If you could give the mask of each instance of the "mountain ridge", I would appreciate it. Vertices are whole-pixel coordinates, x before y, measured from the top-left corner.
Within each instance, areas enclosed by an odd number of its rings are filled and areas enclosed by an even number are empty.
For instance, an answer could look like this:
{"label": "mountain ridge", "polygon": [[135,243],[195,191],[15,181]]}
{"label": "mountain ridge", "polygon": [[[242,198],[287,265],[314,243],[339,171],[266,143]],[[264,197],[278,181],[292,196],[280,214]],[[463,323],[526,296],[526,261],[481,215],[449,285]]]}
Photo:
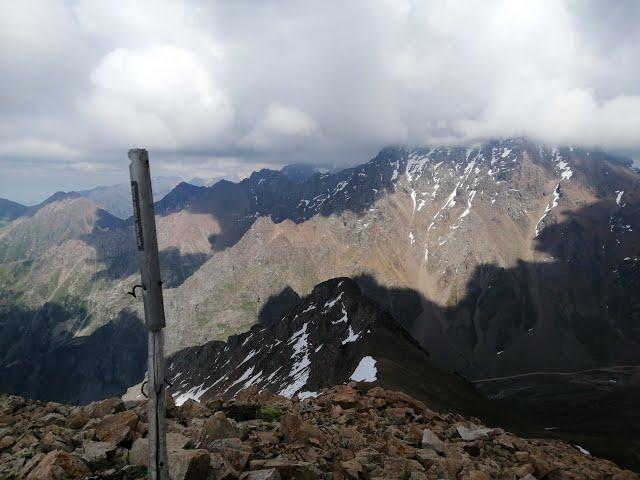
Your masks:
{"label": "mountain ridge", "polygon": [[[638,338],[635,285],[637,277],[638,172],[601,152],[565,147],[554,150],[524,140],[514,139],[484,144],[474,148],[436,147],[411,150],[388,147],[367,163],[332,174],[316,173],[296,186],[280,172],[263,170],[238,183],[221,182],[211,187],[183,187],[188,195],[156,204],[168,324],[167,346],[170,352],[244,331],[257,321],[266,301],[289,288],[304,297],[320,282],[338,276],[371,276],[382,299],[377,298],[422,344],[438,362],[471,378],[567,364],[561,353],[567,350],[572,368],[613,362],[610,352],[636,358]],[[130,221],[101,227],[92,205],[88,222],[32,249],[25,244],[15,228],[26,232],[35,219],[20,219],[0,229],[0,238],[14,254],[0,265],[6,296],[36,311],[49,299],[77,296],[88,303],[88,317],[79,333],[86,335],[127,309],[141,317],[141,305],[124,294],[138,279]],[[59,217],[42,218],[47,237],[76,214],[67,200],[49,204]],[[524,361],[518,350],[545,351]],[[68,325],[81,324],[70,309]],[[587,302],[578,302],[580,292],[590,292]]]}
{"label": "mountain ridge", "polygon": [[210,342],[202,346],[185,349],[171,356],[167,362],[167,374],[177,405],[189,399],[204,400],[213,396],[225,395],[234,396],[249,387],[268,390],[286,397],[298,396],[303,398],[316,396],[321,389],[353,380],[376,382],[384,387],[410,392],[433,407],[456,409],[466,412],[488,410],[481,397],[461,378],[442,370],[434,364],[429,355],[394,318],[363,294],[357,284],[349,278],[335,278],[319,284],[280,319],[267,326],[258,324],[245,333],[231,337],[225,342]]}

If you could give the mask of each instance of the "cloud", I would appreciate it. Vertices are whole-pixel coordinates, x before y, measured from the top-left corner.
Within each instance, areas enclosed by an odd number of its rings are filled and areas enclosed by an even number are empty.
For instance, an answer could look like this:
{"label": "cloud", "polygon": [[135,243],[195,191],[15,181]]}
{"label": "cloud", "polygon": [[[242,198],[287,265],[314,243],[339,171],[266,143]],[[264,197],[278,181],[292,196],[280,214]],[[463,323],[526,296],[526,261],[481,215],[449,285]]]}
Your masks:
{"label": "cloud", "polygon": [[0,157],[17,158],[45,159],[54,157],[60,159],[71,159],[79,156],[80,152],[56,140],[48,140],[33,138],[22,138],[24,139],[11,140],[0,142]]}
{"label": "cloud", "polygon": [[550,143],[561,144],[576,144],[586,146],[596,146],[603,145],[613,148],[622,149],[639,147],[635,136],[640,130],[640,96],[619,96],[609,100],[598,100],[591,89],[573,87],[556,82],[540,79],[524,91],[516,83],[506,84],[495,95],[477,119],[462,119],[457,121],[454,128],[460,133],[462,138],[480,138],[524,135]]}
{"label": "cloud", "polygon": [[233,118],[233,108],[227,94],[217,86],[212,75],[193,53],[172,45],[161,45],[140,49],[118,48],[107,54],[90,74],[93,89],[88,97],[78,102],[78,108],[85,121],[93,126],[92,131],[99,132],[94,141],[104,143],[105,148],[124,148],[128,145],[145,145],[152,149],[171,150],[189,147],[194,148],[210,146],[230,124]]}
{"label": "cloud", "polygon": [[306,142],[313,141],[320,136],[320,131],[317,122],[306,113],[295,108],[277,103],[271,103],[268,107],[264,117],[260,119],[254,128],[242,142],[243,143],[255,148],[267,148],[281,146],[288,143],[304,141]]}
{"label": "cloud", "polygon": [[[622,0],[611,5],[593,0],[562,0],[545,2],[434,0],[377,0],[312,4],[290,0],[254,2],[202,2],[195,0],[168,0],[161,5],[149,0],[113,3],[105,0],[46,1],[28,0],[0,3],[0,68],[4,74],[0,99],[0,145],[4,145],[0,162],[17,167],[27,140],[43,164],[68,166],[71,153],[79,169],[97,164],[94,177],[76,175],[77,182],[101,183],[105,165],[112,164],[126,178],[126,149],[146,145],[159,169],[172,165],[205,177],[206,169],[219,173],[215,158],[223,168],[245,172],[263,165],[279,165],[294,161],[320,161],[338,166],[363,161],[385,144],[473,141],[487,137],[526,135],[545,142],[581,144],[629,153],[640,158],[640,29],[640,8],[634,0]],[[0,186],[11,189],[16,178]]]}

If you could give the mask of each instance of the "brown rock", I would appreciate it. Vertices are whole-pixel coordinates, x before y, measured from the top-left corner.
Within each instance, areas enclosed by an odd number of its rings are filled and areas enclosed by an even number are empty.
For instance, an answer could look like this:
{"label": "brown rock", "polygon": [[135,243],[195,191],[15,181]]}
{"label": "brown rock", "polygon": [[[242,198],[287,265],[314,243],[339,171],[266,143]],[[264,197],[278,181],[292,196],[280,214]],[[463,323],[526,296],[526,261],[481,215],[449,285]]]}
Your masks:
{"label": "brown rock", "polygon": [[49,431],[40,439],[40,446],[44,452],[48,452],[56,450],[64,450],[69,452],[73,451],[73,447],[68,444],[59,436],[55,434],[51,431]]}
{"label": "brown rock", "polygon": [[531,463],[534,467],[536,476],[539,480],[544,478],[556,469],[556,467],[543,458],[540,454],[531,454],[530,457]]}
{"label": "brown rock", "polygon": [[257,446],[276,446],[279,442],[279,438],[274,432],[268,431],[254,433],[256,442]]}
{"label": "brown rock", "polygon": [[371,397],[378,398],[385,398],[386,396],[386,391],[381,387],[377,386],[368,390],[366,395]]}
{"label": "brown rock", "polygon": [[409,480],[426,480],[429,478],[428,477],[424,472],[414,471],[412,472],[411,472],[409,476]]}
{"label": "brown rock", "polygon": [[3,449],[10,447],[16,442],[16,440],[13,436],[9,435],[6,435],[0,439],[0,450]]}
{"label": "brown rock", "polygon": [[409,460],[399,457],[388,457],[384,462],[384,473],[382,477],[392,479],[402,479],[409,475],[410,472],[415,471],[421,472],[425,470],[420,463],[413,460]]}
{"label": "brown rock", "polygon": [[122,447],[117,447],[111,459],[109,459],[111,463],[115,466],[125,466],[129,464],[129,449]]}
{"label": "brown rock", "polygon": [[[146,436],[148,433],[148,425],[147,423],[142,421],[138,421],[138,423],[135,430],[143,436]],[[169,424],[167,424],[167,430],[168,432],[168,428]]]}
{"label": "brown rock", "polygon": [[463,450],[468,454],[473,457],[476,457],[480,456],[481,450],[482,450],[483,442],[479,441],[473,441],[475,442],[470,442],[463,445]]}
{"label": "brown rock", "polygon": [[285,437],[285,441],[292,442],[307,442],[313,439],[315,444],[322,442],[324,438],[324,436],[318,428],[302,420],[302,419],[299,415],[292,413],[285,413],[281,418],[280,422],[281,430]]}
{"label": "brown rock", "polygon": [[179,418],[181,414],[180,410],[176,405],[172,395],[168,390],[165,390],[165,400],[166,418]]}
{"label": "brown rock", "polygon": [[197,418],[205,418],[210,416],[211,412],[206,406],[199,402],[192,399],[189,399],[181,405],[180,410],[183,416],[188,419]]}
{"label": "brown rock", "polygon": [[4,414],[0,414],[0,427],[6,427],[10,426],[14,424],[16,420],[13,415]]}
{"label": "brown rock", "polygon": [[46,455],[30,473],[27,477],[28,480],[61,480],[71,478],[78,478],[90,473],[90,471],[86,464],[78,457],[70,454],[64,451],[52,451]]}
{"label": "brown rock", "polygon": [[357,403],[356,408],[360,411],[364,410],[368,410],[376,408],[376,405],[375,398],[367,396],[360,396]]}
{"label": "brown rock", "polygon": [[354,388],[347,385],[336,385],[333,400],[333,402],[342,406],[346,408],[350,408],[355,406],[358,400],[359,394]]}
{"label": "brown rock", "polygon": [[354,479],[358,479],[363,472],[363,467],[358,460],[354,458],[350,460],[341,462],[340,466],[342,471],[347,478]]}
{"label": "brown rock", "polygon": [[205,450],[182,450],[172,450],[168,452],[168,460],[169,476],[171,480],[206,480],[210,461],[209,451]]}
{"label": "brown rock", "polygon": [[416,413],[423,415],[426,413],[432,413],[423,403],[404,393],[405,392],[387,390],[385,393],[385,399],[387,403],[396,405],[397,406],[407,406],[413,408]]}
{"label": "brown rock", "polygon": [[125,411],[124,402],[120,398],[114,397],[90,403],[90,404],[84,407],[85,413],[91,418],[100,418],[109,415]]}
{"label": "brown rock", "polygon": [[52,425],[63,426],[66,424],[66,420],[64,416],[58,413],[53,412],[49,413],[38,419],[38,422],[43,425]]}
{"label": "brown rock", "polygon": [[415,454],[415,458],[424,466],[422,467],[429,468],[431,465],[439,463],[441,458],[432,448],[426,448],[428,449],[417,450]]}
{"label": "brown rock", "polygon": [[96,437],[99,441],[111,443],[120,446],[126,446],[131,444],[140,435],[135,431],[138,420],[137,414],[133,411],[126,411],[106,416],[96,426]]}
{"label": "brown rock", "polygon": [[406,421],[414,416],[414,412],[413,409],[406,407],[391,407],[386,409],[384,413],[386,418],[390,420],[392,424],[401,424],[406,423]]}
{"label": "brown rock", "polygon": [[111,443],[103,442],[97,442],[89,440],[85,440],[83,444],[81,458],[93,469],[104,467],[110,463],[109,461],[112,457],[117,447]]}
{"label": "brown rock", "polygon": [[494,437],[493,441],[497,444],[506,449],[509,451],[514,451],[516,447],[514,445],[511,441],[509,437],[505,435],[499,435],[495,437]]}
{"label": "brown rock", "polygon": [[214,440],[207,445],[207,449],[211,452],[220,454],[226,463],[227,463],[234,469],[238,471],[244,470],[252,451],[237,438],[223,438],[225,439]]}
{"label": "brown rock", "polygon": [[31,471],[38,465],[45,455],[44,453],[37,453],[31,458],[27,461],[25,463],[18,473],[18,478],[26,478]]}
{"label": "brown rock", "polygon": [[218,411],[211,417],[206,420],[203,427],[201,439],[201,442],[205,445],[213,441],[225,438],[240,438],[240,432],[236,425],[227,419],[225,415],[222,411]]}
{"label": "brown rock", "polygon": [[514,468],[514,472],[517,476],[519,478],[525,477],[526,475],[531,474],[535,472],[535,468],[529,463],[527,463]]}
{"label": "brown rock", "polygon": [[[210,453],[210,470],[213,474],[213,478],[217,480],[236,480],[239,478],[240,474],[227,463],[219,453]],[[254,468],[258,469],[262,468],[262,464],[259,466]],[[254,467],[250,468],[253,469]]]}
{"label": "brown rock", "polygon": [[430,448],[440,453],[443,452],[444,447],[444,443],[432,430],[428,429],[424,429],[422,434],[422,438],[421,443],[422,448]]}
{"label": "brown rock", "polygon": [[143,466],[147,466],[149,459],[149,446],[147,438],[139,438],[133,443],[131,448],[129,452],[129,461],[132,465]]}
{"label": "brown rock", "polygon": [[38,445],[40,440],[30,433],[26,433],[15,443],[16,447],[21,449],[23,448],[34,447]]}
{"label": "brown rock", "polygon": [[249,472],[245,472],[241,474],[239,480],[281,480],[281,477],[277,469],[272,468],[270,469],[256,470]]}
{"label": "brown rock", "polygon": [[75,429],[80,429],[86,425],[90,418],[89,416],[83,408],[75,408],[71,413],[67,419],[66,424],[68,428]]}
{"label": "brown rock", "polygon": [[300,480],[315,480],[320,478],[319,473],[310,462],[297,462],[288,460],[281,458],[266,460],[263,467],[267,469],[273,468],[277,470],[283,480],[291,479]]}
{"label": "brown rock", "polygon": [[466,480],[491,480],[491,476],[485,472],[483,471],[477,470],[473,470],[463,477]]}

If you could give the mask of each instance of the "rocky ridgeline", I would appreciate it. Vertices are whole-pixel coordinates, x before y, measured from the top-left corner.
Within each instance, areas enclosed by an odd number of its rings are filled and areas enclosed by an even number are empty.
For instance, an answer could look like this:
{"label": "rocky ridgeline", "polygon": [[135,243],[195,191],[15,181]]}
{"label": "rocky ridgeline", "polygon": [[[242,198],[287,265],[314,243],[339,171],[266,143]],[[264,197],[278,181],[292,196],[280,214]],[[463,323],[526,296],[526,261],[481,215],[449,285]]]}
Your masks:
{"label": "rocky ridgeline", "polygon": [[[480,480],[491,479],[598,479],[603,478],[628,479],[640,477],[605,460],[593,458],[576,447],[555,440],[525,440],[498,428],[486,428],[475,418],[468,420],[458,414],[433,412],[422,403],[403,393],[353,383],[322,391],[319,397],[298,401],[248,389],[232,400],[216,398],[203,404],[190,399],[180,407],[168,406],[168,441],[170,477],[174,480],[223,479],[422,479],[451,478]],[[108,399],[80,407],[34,401],[14,396],[0,396],[0,478],[39,480],[75,478],[100,479],[145,479],[148,450],[146,403]]]}

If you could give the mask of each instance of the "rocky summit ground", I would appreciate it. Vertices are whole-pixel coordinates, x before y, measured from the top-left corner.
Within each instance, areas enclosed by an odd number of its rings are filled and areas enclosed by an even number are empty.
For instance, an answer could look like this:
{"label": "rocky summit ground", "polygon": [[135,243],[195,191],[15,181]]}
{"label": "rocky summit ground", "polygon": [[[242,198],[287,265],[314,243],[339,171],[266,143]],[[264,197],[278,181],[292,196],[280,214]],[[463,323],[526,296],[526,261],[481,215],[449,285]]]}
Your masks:
{"label": "rocky summit ground", "polygon": [[[417,400],[404,393],[352,382],[323,390],[317,398],[289,399],[250,389],[242,392],[234,399],[214,398],[204,404],[190,399],[179,407],[171,404],[168,409],[168,439],[170,477],[174,480],[225,479],[267,480],[272,479],[487,479],[637,479],[640,475],[621,469],[611,462],[593,457],[579,447],[553,440],[522,439],[498,428],[486,428],[476,419],[450,413],[436,413]],[[2,395],[0,399],[0,478],[38,480],[77,478],[96,479],[145,479],[148,448],[146,403],[107,399],[81,407],[27,400],[21,397]]]}

